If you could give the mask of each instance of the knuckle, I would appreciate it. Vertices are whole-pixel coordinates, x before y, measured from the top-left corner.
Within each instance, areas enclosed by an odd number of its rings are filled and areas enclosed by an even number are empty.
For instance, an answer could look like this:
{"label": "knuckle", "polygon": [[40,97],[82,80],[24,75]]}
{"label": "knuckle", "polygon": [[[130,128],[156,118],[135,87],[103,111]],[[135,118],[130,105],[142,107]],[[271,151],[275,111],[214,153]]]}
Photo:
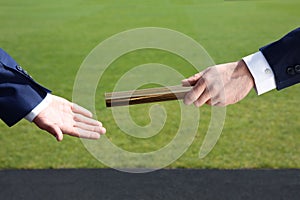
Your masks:
{"label": "knuckle", "polygon": [[193,79],[194,77],[194,79],[198,77],[198,74],[194,74],[192,77]]}
{"label": "knuckle", "polygon": [[185,97],[186,100],[191,101],[194,99],[195,93],[195,89],[194,88],[188,93],[187,94]]}
{"label": "knuckle", "polygon": [[194,106],[199,107],[200,107],[199,103],[196,101],[195,103],[194,101]]}
{"label": "knuckle", "polygon": [[203,105],[203,103],[201,99],[198,99],[198,100],[194,102],[194,105],[197,107],[199,107]]}
{"label": "knuckle", "polygon": [[74,122],[75,121],[79,121],[80,119],[78,115],[74,114],[73,117]]}

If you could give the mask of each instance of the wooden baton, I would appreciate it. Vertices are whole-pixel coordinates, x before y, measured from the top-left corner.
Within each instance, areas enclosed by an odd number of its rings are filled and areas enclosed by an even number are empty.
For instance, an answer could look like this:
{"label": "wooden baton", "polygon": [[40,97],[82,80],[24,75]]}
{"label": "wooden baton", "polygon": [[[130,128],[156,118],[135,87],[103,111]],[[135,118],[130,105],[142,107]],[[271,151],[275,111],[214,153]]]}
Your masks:
{"label": "wooden baton", "polygon": [[189,91],[190,91],[191,87],[175,86],[171,86],[167,87],[161,87],[148,89],[144,89],[128,91],[119,92],[105,93],[105,95],[106,107],[125,106],[137,104],[142,104],[146,103],[159,102],[173,100],[179,100],[184,98],[185,94]]}

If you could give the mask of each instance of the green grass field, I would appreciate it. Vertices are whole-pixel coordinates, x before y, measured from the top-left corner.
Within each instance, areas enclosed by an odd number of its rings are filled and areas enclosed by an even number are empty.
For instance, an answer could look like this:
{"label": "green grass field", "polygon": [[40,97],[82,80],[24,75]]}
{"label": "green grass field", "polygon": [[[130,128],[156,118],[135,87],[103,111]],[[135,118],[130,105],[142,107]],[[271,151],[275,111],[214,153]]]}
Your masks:
{"label": "green grass field", "polygon": [[[258,50],[258,48],[279,38],[289,31],[299,26],[300,13],[299,12],[300,4],[299,0],[233,1],[211,0],[149,0],[145,1],[131,0],[126,1],[106,0],[67,0],[63,1],[13,0],[8,1],[0,0],[0,20],[1,30],[0,41],[1,47],[11,54],[38,82],[51,89],[53,93],[71,100],[75,76],[83,60],[94,47],[107,38],[117,33],[134,28],[143,27],[163,27],[179,31],[192,37],[206,49],[216,63],[234,61]],[[273,91],[258,97],[253,90],[242,102],[228,107],[226,120],[222,135],[211,153],[203,159],[198,159],[198,153],[210,120],[210,106],[200,108],[201,120],[197,135],[191,147],[184,153],[182,157],[168,167],[173,168],[300,168],[300,134],[299,84],[281,91]],[[40,130],[33,125],[24,120],[10,129],[2,121],[0,125],[0,168],[99,168],[106,167],[92,156],[85,148],[79,139],[66,136],[61,143],[57,143],[52,136]],[[142,50],[125,55],[112,64],[99,84],[96,99],[96,105],[98,120],[102,121],[107,129],[107,136],[117,145],[125,149],[136,152],[144,152],[156,150],[167,144],[172,138],[178,121],[177,102],[160,103],[172,112],[170,119],[161,133],[151,139],[138,139],[127,136],[116,126],[110,109],[105,108],[103,93],[112,90],[115,82],[124,72],[124,65],[129,69],[139,64],[154,62],[161,63],[178,68],[188,65],[186,61],[170,53],[154,50]],[[149,104],[130,108],[132,116],[139,124],[144,125],[149,122],[148,113]],[[195,71],[183,71],[185,76],[192,75]]]}

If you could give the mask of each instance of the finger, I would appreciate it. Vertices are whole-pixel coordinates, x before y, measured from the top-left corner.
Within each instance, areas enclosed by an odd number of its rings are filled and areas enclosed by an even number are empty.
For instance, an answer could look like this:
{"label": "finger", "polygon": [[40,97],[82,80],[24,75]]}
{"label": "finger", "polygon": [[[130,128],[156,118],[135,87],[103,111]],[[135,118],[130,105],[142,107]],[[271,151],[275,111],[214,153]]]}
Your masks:
{"label": "finger", "polygon": [[89,131],[101,134],[105,134],[105,130],[106,131],[104,127],[100,126],[96,126],[85,124],[86,123],[77,122],[74,126],[74,127],[79,128],[83,130]]}
{"label": "finger", "polygon": [[102,123],[92,118],[90,118],[80,114],[75,114],[73,117],[74,121],[79,122],[81,122],[87,124],[97,126],[102,126]]}
{"label": "finger", "polygon": [[199,73],[198,73],[186,79],[182,80],[182,86],[194,86],[202,75],[203,73],[201,72]]}
{"label": "finger", "polygon": [[211,96],[208,89],[206,88],[204,92],[202,94],[194,103],[194,104],[196,107],[200,107],[201,106],[207,102],[211,102]]}
{"label": "finger", "polygon": [[72,103],[72,110],[74,113],[81,114],[87,117],[90,117],[90,119],[93,115],[90,111],[74,103]]}
{"label": "finger", "polygon": [[100,134],[98,133],[94,133],[96,132],[84,130],[80,128],[75,128],[75,133],[73,133],[69,134],[69,135],[81,138],[90,139],[98,139],[100,138]]}
{"label": "finger", "polygon": [[190,105],[191,104],[199,98],[205,89],[206,85],[203,79],[201,78],[193,88],[186,94],[184,98],[184,102],[186,105]]}
{"label": "finger", "polygon": [[223,103],[218,100],[219,99],[215,97],[212,99],[210,99],[205,103],[211,106],[225,106],[227,105]]}

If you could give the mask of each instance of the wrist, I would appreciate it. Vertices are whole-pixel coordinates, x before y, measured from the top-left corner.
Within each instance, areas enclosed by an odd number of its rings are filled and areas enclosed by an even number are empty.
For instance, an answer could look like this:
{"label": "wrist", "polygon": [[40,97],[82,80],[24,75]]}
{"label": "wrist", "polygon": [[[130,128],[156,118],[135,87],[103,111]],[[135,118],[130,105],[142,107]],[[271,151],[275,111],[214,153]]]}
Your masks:
{"label": "wrist", "polygon": [[247,82],[249,83],[249,87],[250,85],[252,89],[255,85],[254,79],[246,64],[243,60],[241,60],[237,62],[237,68],[241,77],[243,77],[248,80]]}
{"label": "wrist", "polygon": [[46,108],[51,103],[52,99],[52,95],[49,93],[47,93],[46,97],[29,113],[24,117],[26,119],[31,122],[34,121],[34,120],[38,114]]}

